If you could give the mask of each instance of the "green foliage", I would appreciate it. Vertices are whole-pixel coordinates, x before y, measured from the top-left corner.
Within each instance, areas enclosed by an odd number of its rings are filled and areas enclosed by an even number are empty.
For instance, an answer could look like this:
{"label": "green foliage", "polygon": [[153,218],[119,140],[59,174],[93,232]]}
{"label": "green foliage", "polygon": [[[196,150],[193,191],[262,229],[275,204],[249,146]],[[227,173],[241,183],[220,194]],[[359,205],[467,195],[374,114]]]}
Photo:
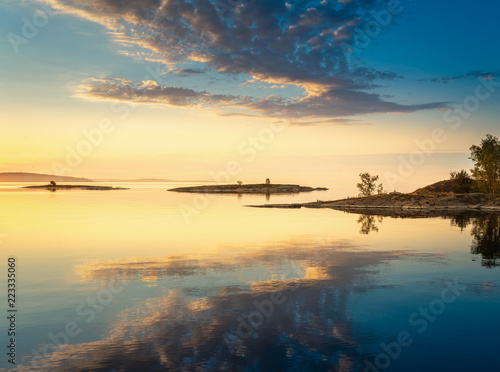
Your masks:
{"label": "green foliage", "polygon": [[450,178],[453,182],[453,193],[469,193],[473,191],[474,181],[470,176],[466,170],[462,170],[459,172],[454,171],[450,173]]}
{"label": "green foliage", "polygon": [[474,169],[472,170],[472,174],[481,192],[497,194],[496,193],[500,192],[500,143],[497,137],[488,134],[485,139],[482,140],[479,146],[474,145],[470,148],[471,154],[470,160],[471,158],[474,163]]}
{"label": "green foliage", "polygon": [[377,176],[371,176],[370,173],[362,173],[359,175],[361,179],[361,182],[357,184],[357,187],[360,191],[360,196],[369,196],[374,194],[375,190],[377,190],[379,194],[385,193],[384,192],[382,184],[380,184],[377,186],[376,182],[377,182],[379,178],[378,174]]}

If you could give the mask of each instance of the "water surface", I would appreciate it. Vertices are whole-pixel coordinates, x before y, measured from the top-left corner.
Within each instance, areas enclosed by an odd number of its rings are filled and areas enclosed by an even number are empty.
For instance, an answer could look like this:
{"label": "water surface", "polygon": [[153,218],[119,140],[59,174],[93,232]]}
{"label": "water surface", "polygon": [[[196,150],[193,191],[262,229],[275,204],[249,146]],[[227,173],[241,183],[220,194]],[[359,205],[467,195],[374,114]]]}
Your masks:
{"label": "water surface", "polygon": [[[17,362],[26,370],[70,371],[99,370],[156,371],[160,370],[185,371],[498,371],[500,295],[500,220],[496,217],[405,219],[353,214],[324,209],[265,209],[243,208],[245,204],[280,203],[335,199],[336,191],[265,197],[258,195],[200,195],[165,192],[176,185],[132,184],[124,191],[73,191],[19,190],[16,184],[4,184],[0,189],[0,246],[4,255],[18,258],[18,307]],[[4,356],[0,366],[8,370],[13,369]],[[5,321],[0,331],[7,342]],[[6,303],[6,290],[2,291],[2,303]],[[0,282],[6,289],[4,275]]]}

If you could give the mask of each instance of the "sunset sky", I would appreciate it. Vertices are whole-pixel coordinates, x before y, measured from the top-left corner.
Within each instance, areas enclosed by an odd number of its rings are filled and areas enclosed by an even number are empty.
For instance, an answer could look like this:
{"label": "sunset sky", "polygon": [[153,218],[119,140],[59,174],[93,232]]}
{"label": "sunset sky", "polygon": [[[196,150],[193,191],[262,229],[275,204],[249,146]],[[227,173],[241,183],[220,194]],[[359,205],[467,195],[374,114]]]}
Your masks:
{"label": "sunset sky", "polygon": [[410,191],[417,186],[447,178],[451,170],[470,168],[469,148],[490,133],[499,136],[500,94],[499,2],[493,0],[463,1],[299,0],[182,0],[8,1],[0,2],[0,94],[1,104],[0,172],[24,171],[94,178],[160,178],[192,180],[224,180],[223,174],[230,174],[228,181],[260,182],[269,177],[276,182],[331,186],[351,184],[362,171],[380,175],[387,188]]}

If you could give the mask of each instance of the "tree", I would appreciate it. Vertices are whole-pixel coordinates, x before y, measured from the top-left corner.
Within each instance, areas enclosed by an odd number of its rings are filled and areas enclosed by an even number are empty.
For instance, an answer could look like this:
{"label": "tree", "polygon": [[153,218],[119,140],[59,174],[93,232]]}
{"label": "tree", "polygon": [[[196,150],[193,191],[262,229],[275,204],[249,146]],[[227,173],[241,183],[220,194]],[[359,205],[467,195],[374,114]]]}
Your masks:
{"label": "tree", "polygon": [[453,182],[453,193],[470,193],[473,187],[474,181],[470,176],[466,170],[461,170],[460,172],[452,171],[450,174],[450,178]]}
{"label": "tree", "polygon": [[379,194],[384,193],[382,183],[377,186],[376,182],[377,182],[379,178],[378,174],[377,176],[371,176],[370,173],[360,173],[361,182],[357,184],[357,187],[360,191],[360,196],[368,196],[373,195],[376,189],[377,189]]}
{"label": "tree", "polygon": [[482,140],[480,146],[473,145],[470,149],[471,155],[470,159],[472,159],[474,163],[474,169],[472,170],[472,174],[482,192],[494,194],[500,192],[500,143],[497,137],[488,134],[485,139]]}
{"label": "tree", "polygon": [[54,181],[50,181],[50,185],[54,187],[56,186],[56,182]]}
{"label": "tree", "polygon": [[383,187],[382,183],[380,183],[377,188],[377,193],[380,194],[386,194],[386,192]]}

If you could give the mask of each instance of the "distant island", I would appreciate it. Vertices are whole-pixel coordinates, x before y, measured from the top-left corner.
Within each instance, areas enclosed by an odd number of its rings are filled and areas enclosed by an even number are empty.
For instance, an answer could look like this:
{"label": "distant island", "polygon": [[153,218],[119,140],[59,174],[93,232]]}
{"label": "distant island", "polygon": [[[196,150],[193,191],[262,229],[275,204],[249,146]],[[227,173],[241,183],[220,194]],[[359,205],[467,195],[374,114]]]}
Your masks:
{"label": "distant island", "polygon": [[205,186],[183,187],[171,189],[167,191],[190,193],[196,193],[233,194],[290,194],[294,193],[329,190],[326,188],[316,188],[290,184],[274,184],[266,183],[264,184],[249,184],[211,185]]}
{"label": "distant island", "polygon": [[49,182],[53,180],[57,182],[115,182],[119,183],[138,182],[160,183],[181,182],[207,182],[202,180],[178,180],[154,178],[124,179],[97,179],[95,180],[87,178],[63,176],[46,174],[23,172],[4,172],[0,174],[0,182]]}
{"label": "distant island", "polygon": [[86,178],[79,178],[75,177],[63,176],[44,174],[35,173],[17,172],[5,172],[0,174],[0,182],[48,182],[53,180],[57,182],[94,182],[93,180]]}
{"label": "distant island", "polygon": [[199,180],[178,180],[168,179],[148,178],[141,178],[137,179],[96,179],[95,182],[119,182],[123,183],[132,182],[137,182],[156,183],[161,183],[182,182],[205,182],[207,181]]}

